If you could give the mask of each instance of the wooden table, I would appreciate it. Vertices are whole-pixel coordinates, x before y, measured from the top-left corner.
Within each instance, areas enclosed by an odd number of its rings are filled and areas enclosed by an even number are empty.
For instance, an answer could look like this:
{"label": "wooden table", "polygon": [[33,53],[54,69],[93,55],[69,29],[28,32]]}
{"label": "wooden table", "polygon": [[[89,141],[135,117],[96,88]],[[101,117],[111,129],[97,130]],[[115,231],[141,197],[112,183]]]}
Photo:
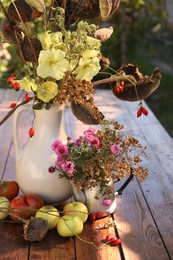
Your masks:
{"label": "wooden table", "polygon": [[[143,163],[148,167],[150,174],[144,183],[140,184],[134,179],[121,196],[117,197],[117,208],[115,212],[112,216],[93,222],[87,222],[81,235],[81,238],[94,243],[96,247],[88,243],[83,242],[77,238],[63,238],[59,236],[55,230],[49,231],[45,239],[40,242],[27,242],[22,238],[23,230],[21,224],[0,222],[0,260],[48,260],[67,260],[93,260],[117,260],[121,259],[134,260],[162,260],[173,259],[173,141],[150,110],[148,117],[143,116],[139,118],[135,117],[138,103],[123,102],[115,98],[109,90],[98,90],[96,93],[96,103],[107,118],[116,120],[120,123],[125,125],[126,132],[134,136],[147,146],[149,156]],[[0,179],[15,179],[15,162],[12,138],[12,117],[0,127]],[[74,137],[88,127],[75,119],[70,110],[66,110],[64,114],[64,120],[66,132]],[[10,103],[14,101],[14,92],[10,91],[0,90],[0,119],[6,114]],[[95,248],[103,246],[104,238],[109,232],[118,235],[122,240],[122,245],[118,246],[106,246],[99,249]],[[115,220],[116,227],[107,229],[98,229],[110,220]],[[24,120],[21,130],[27,124],[27,120]]]}

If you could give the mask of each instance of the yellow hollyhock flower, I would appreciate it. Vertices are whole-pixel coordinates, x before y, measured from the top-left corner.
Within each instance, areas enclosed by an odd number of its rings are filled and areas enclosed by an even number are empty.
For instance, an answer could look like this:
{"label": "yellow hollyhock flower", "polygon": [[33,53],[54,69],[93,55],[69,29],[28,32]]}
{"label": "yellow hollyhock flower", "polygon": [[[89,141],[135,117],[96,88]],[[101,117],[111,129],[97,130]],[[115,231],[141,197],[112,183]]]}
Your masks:
{"label": "yellow hollyhock flower", "polygon": [[86,42],[89,46],[90,47],[93,49],[98,49],[99,50],[101,46],[101,44],[100,40],[97,39],[90,36],[87,36],[86,41]]}
{"label": "yellow hollyhock flower", "polygon": [[42,45],[43,50],[49,50],[52,44],[51,37],[51,32],[49,31],[47,31],[44,33],[39,34],[39,35],[38,37]]}
{"label": "yellow hollyhock flower", "polygon": [[16,81],[20,84],[20,89],[22,90],[26,90],[24,91],[29,92],[36,91],[38,89],[38,85],[35,83],[34,79],[24,77],[22,80],[20,80]]}
{"label": "yellow hollyhock flower", "polygon": [[76,79],[83,80],[91,81],[94,76],[98,73],[101,67],[100,68],[99,58],[97,57],[98,53],[98,51],[94,50],[90,50],[88,49],[84,51],[82,57],[79,61],[79,66],[74,70],[73,74],[77,75],[76,76]]}
{"label": "yellow hollyhock flower", "polygon": [[76,75],[76,79],[81,80],[91,81],[95,75],[99,72],[100,68],[99,59],[97,58],[93,58],[95,59],[88,59],[80,60],[79,65],[75,70],[75,71],[72,73]]}
{"label": "yellow hollyhock flower", "polygon": [[94,59],[92,58],[97,58],[97,57],[99,53],[98,51],[94,50],[86,49],[83,53],[82,57],[84,61],[86,59],[92,59],[90,58]]}
{"label": "yellow hollyhock flower", "polygon": [[52,33],[49,31],[44,32],[46,33],[42,33],[39,35],[39,39],[42,45],[43,50],[50,50],[51,48],[60,49],[63,47],[62,34],[63,33],[59,32]]}
{"label": "yellow hollyhock flower", "polygon": [[41,84],[38,86],[37,95],[39,99],[46,103],[53,99],[58,93],[58,86],[55,82],[51,81],[47,81],[42,84]]}
{"label": "yellow hollyhock flower", "polygon": [[43,50],[41,51],[39,56],[38,61],[39,64],[37,68],[37,75],[43,78],[51,77],[57,80],[59,80],[63,78],[65,74],[65,73],[69,68],[69,63],[65,56],[64,52],[58,49],[57,49],[46,50],[48,51]]}
{"label": "yellow hollyhock flower", "polygon": [[60,32],[54,32],[56,33],[52,33],[51,32],[50,37],[52,43],[52,47],[56,49],[61,49],[63,46],[62,33]]}

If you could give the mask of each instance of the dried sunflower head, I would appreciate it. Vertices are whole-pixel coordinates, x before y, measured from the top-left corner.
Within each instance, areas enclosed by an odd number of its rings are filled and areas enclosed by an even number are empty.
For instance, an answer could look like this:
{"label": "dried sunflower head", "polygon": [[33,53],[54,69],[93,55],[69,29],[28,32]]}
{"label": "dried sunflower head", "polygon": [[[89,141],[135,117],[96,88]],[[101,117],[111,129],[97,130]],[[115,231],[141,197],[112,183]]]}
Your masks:
{"label": "dried sunflower head", "polygon": [[48,229],[48,221],[42,218],[37,218],[31,217],[31,219],[26,221],[23,227],[24,229],[24,239],[30,241],[40,241],[44,238],[47,233]]}

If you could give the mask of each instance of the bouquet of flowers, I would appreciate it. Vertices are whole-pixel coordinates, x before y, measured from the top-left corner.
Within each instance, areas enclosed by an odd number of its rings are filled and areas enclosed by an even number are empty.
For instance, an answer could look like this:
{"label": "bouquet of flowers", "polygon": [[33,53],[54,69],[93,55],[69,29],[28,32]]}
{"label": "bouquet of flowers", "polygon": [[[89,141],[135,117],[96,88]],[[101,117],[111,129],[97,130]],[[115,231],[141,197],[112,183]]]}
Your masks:
{"label": "bouquet of flowers", "polygon": [[52,172],[57,171],[61,177],[70,180],[78,189],[90,189],[94,187],[99,187],[98,195],[105,195],[109,196],[113,191],[109,184],[111,179],[114,182],[119,180],[126,176],[130,175],[132,169],[133,175],[137,176],[140,181],[144,180],[148,173],[148,170],[140,165],[141,160],[141,154],[145,154],[145,149],[136,139],[131,136],[126,136],[123,132],[123,126],[116,122],[104,120],[101,125],[102,128],[97,130],[93,128],[90,128],[84,132],[84,134],[74,141],[68,136],[67,144],[63,144],[61,140],[56,140],[52,145],[52,149],[57,156],[55,166],[51,166],[48,171]]}
{"label": "bouquet of flowers", "polygon": [[[7,81],[11,88],[17,91],[21,90],[26,92],[24,99],[21,103],[17,102],[10,104],[13,111],[20,105],[28,102],[33,98],[33,109],[40,109],[44,108],[49,109],[53,103],[60,104],[66,104],[70,101],[73,114],[84,123],[89,124],[97,124],[101,122],[104,117],[94,103],[93,95],[95,91],[95,87],[104,84],[110,83],[114,94],[120,99],[134,101],[138,100],[140,108],[140,116],[143,112],[147,116],[147,112],[141,109],[142,105],[141,100],[151,94],[159,85],[161,76],[160,70],[156,68],[151,76],[144,76],[139,71],[137,65],[129,64],[123,66],[117,70],[111,69],[109,60],[102,55],[101,49],[102,43],[110,37],[113,32],[113,27],[100,28],[94,24],[90,24],[85,20],[94,19],[105,21],[116,11],[120,3],[120,0],[89,0],[85,1],[81,0],[54,0],[50,1],[39,0],[35,1],[31,0],[10,0],[6,7],[0,0],[0,6],[4,14],[4,17],[1,23],[1,28],[3,40],[15,46],[17,55],[23,63],[22,71],[17,75],[14,71]],[[106,69],[110,71],[105,72],[106,77],[101,80],[94,80],[96,75],[105,71]]]}

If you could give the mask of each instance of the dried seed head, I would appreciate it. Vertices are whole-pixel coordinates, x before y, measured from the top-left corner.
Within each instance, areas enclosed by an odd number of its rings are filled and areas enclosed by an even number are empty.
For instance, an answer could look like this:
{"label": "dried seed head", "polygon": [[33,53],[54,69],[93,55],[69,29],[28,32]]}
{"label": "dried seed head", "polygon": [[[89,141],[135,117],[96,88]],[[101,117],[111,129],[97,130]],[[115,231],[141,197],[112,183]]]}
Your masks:
{"label": "dried seed head", "polygon": [[32,20],[32,13],[33,11],[31,7],[23,0],[15,0],[14,2],[10,3],[10,4],[7,11],[8,15],[10,19],[17,22],[21,22],[23,21],[24,23],[28,21]]}
{"label": "dried seed head", "polygon": [[103,21],[107,20],[107,19],[109,16],[111,12],[112,8],[112,0],[99,0],[100,17],[100,19]]}
{"label": "dried seed head", "polygon": [[121,0],[112,0],[112,6],[111,15],[117,10],[120,4]]}
{"label": "dried seed head", "polygon": [[76,118],[85,124],[97,125],[98,124],[104,119],[104,115],[100,112],[98,108],[94,106],[90,100],[87,100],[83,103],[78,103],[72,102],[71,104],[71,108],[73,113]]}
{"label": "dried seed head", "polygon": [[161,72],[159,68],[155,68],[153,72],[150,76],[143,76],[143,74],[139,71],[137,66],[132,64],[126,64],[128,65],[124,65],[118,70],[119,74],[124,75],[129,75],[133,76],[136,81],[135,85],[131,82],[127,80],[124,80],[123,92],[117,93],[114,90],[114,88],[112,88],[113,92],[115,96],[122,100],[131,101],[137,101],[145,99],[151,95],[158,87],[160,83],[161,79]]}
{"label": "dried seed head", "polygon": [[9,43],[14,44],[18,44],[16,43],[21,42],[22,38],[21,33],[21,29],[18,27],[16,27],[16,23],[12,21],[11,24],[7,18],[4,18],[1,23],[1,31],[3,36]]}
{"label": "dried seed head", "polygon": [[29,38],[29,40],[25,35],[24,40],[21,45],[22,50],[23,54],[24,57],[26,61],[35,62],[38,60],[39,54],[42,49],[42,46],[40,42],[37,38]]}
{"label": "dried seed head", "polygon": [[48,221],[42,218],[35,218],[33,216],[30,220],[26,221],[26,222],[23,227],[24,229],[24,239],[30,241],[40,241],[44,238],[47,233],[48,229]]}

